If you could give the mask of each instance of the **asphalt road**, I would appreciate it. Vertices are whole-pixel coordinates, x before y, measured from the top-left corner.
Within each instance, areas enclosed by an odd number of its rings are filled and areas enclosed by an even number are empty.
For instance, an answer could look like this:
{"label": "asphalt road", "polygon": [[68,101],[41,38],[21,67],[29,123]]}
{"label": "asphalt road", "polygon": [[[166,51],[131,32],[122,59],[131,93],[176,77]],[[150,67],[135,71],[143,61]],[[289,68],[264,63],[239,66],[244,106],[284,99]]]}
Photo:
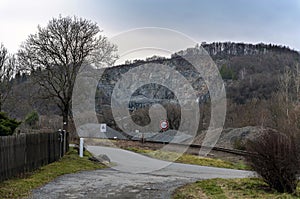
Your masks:
{"label": "asphalt road", "polygon": [[240,178],[249,177],[255,175],[253,172],[218,168],[174,163],[153,159],[139,154],[115,148],[96,146],[86,146],[94,155],[106,154],[115,165],[110,169],[82,172],[75,174],[71,174],[62,176],[42,187],[33,191],[32,198],[110,198],[114,199],[121,198],[170,198],[172,191],[176,188],[187,183],[203,179],[216,178]]}

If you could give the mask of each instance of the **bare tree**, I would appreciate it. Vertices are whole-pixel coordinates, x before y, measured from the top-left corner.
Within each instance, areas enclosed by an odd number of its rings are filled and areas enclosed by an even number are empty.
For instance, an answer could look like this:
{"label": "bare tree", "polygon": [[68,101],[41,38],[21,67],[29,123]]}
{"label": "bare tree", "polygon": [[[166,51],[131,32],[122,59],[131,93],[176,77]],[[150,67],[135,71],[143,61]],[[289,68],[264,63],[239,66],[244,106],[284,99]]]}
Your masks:
{"label": "bare tree", "polygon": [[16,72],[16,60],[14,56],[15,55],[9,55],[7,50],[2,43],[0,46],[0,111],[2,111],[2,107],[7,98],[8,95],[11,90],[12,84],[12,82],[10,81],[13,77],[15,72]]}
{"label": "bare tree", "polygon": [[296,92],[296,101],[299,102],[299,99],[300,95],[299,97],[300,89],[300,74],[299,63],[296,63],[295,66],[295,70],[296,70],[294,75],[294,79]]}
{"label": "bare tree", "polygon": [[74,17],[60,17],[58,18],[54,18],[50,20],[47,26],[43,28],[39,26],[36,34],[31,34],[28,38],[22,45],[18,53],[20,63],[24,69],[29,70],[33,74],[36,83],[40,85],[46,95],[44,95],[45,98],[54,100],[61,111],[63,117],[64,129],[68,131],[68,122],[71,115],[71,102],[74,83],[76,76],[81,66],[89,64],[104,65],[102,64],[112,65],[118,56],[115,54],[116,46],[108,42],[107,38],[101,35],[101,32],[97,24],[85,19]]}
{"label": "bare tree", "polygon": [[0,47],[0,66],[2,67],[4,64],[7,58],[8,53],[6,48],[5,48],[3,44],[1,44]]}
{"label": "bare tree", "polygon": [[284,106],[286,113],[287,118],[289,118],[289,107],[290,99],[290,91],[293,81],[293,73],[291,69],[287,67],[286,67],[284,72],[281,77],[280,75],[279,84],[279,90],[282,95],[283,95],[284,99],[284,104],[281,105]]}

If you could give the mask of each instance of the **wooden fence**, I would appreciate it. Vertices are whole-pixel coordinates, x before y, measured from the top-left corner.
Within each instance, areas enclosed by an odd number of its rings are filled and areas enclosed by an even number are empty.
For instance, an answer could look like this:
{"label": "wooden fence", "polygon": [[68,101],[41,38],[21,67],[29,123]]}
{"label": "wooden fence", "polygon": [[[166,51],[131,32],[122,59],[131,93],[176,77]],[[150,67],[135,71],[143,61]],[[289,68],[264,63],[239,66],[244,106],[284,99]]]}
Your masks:
{"label": "wooden fence", "polygon": [[53,133],[37,133],[21,134],[10,136],[0,136],[0,182],[14,176],[16,176],[25,172],[32,171],[44,165],[48,164],[57,160],[63,155],[64,151],[63,144],[69,142],[63,142],[63,138],[62,134],[57,132]]}

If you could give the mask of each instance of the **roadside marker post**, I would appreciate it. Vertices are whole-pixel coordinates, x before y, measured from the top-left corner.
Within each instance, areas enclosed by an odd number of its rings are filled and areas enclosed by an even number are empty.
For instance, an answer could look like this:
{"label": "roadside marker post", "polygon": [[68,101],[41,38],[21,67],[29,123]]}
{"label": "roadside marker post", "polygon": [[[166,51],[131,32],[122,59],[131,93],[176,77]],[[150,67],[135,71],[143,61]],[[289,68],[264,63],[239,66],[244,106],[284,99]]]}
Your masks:
{"label": "roadside marker post", "polygon": [[84,142],[84,138],[80,138],[80,142],[79,155],[81,157],[83,157],[83,152]]}

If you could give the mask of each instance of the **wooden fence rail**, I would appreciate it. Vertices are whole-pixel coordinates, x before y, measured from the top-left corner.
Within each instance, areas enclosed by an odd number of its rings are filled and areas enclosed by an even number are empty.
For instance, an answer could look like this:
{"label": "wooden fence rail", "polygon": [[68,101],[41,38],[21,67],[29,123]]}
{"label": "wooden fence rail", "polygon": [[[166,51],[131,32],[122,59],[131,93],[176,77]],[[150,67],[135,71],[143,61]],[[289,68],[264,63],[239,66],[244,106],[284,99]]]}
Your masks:
{"label": "wooden fence rail", "polygon": [[63,155],[63,145],[62,136],[57,132],[53,133],[37,133],[21,134],[10,136],[0,136],[0,181],[2,181],[25,172],[32,171],[44,165],[48,164],[57,160]]}

